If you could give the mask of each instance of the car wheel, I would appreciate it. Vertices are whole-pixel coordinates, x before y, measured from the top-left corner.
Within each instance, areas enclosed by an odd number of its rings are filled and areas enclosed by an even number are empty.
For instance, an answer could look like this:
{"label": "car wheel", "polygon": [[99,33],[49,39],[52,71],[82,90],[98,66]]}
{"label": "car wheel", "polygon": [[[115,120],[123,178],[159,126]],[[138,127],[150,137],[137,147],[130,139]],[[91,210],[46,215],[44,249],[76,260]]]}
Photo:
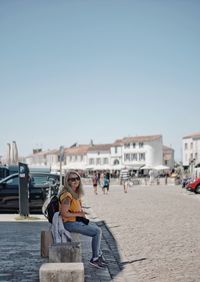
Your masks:
{"label": "car wheel", "polygon": [[200,194],[200,184],[198,185],[197,185],[195,189],[195,193]]}

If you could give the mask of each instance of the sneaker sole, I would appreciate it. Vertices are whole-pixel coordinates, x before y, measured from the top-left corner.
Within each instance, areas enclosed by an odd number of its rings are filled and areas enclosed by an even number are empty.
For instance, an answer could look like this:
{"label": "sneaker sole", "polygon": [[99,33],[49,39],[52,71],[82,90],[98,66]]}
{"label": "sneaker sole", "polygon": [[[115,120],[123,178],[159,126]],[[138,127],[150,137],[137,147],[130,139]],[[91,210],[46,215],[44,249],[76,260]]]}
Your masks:
{"label": "sneaker sole", "polygon": [[100,269],[104,267],[99,265],[98,265],[91,262],[89,262],[89,264],[95,267]]}

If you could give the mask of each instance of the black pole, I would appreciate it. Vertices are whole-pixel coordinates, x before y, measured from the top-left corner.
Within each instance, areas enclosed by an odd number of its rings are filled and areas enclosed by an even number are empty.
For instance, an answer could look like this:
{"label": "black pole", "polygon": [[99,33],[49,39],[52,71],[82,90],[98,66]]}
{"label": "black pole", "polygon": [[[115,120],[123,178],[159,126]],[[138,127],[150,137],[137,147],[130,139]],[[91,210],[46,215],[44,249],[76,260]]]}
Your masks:
{"label": "black pole", "polygon": [[19,214],[22,216],[28,216],[29,214],[29,169],[27,164],[19,162]]}

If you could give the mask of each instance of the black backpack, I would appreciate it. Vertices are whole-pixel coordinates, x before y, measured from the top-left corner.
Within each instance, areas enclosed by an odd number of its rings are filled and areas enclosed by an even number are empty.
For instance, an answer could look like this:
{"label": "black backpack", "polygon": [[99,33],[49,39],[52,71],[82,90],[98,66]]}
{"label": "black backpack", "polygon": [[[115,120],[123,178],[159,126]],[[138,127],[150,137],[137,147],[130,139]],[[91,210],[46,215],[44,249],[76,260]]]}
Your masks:
{"label": "black backpack", "polygon": [[42,210],[42,211],[44,215],[48,220],[51,224],[52,222],[52,220],[55,213],[59,211],[59,197],[55,195],[53,195],[53,196],[47,199],[46,200],[43,205]]}

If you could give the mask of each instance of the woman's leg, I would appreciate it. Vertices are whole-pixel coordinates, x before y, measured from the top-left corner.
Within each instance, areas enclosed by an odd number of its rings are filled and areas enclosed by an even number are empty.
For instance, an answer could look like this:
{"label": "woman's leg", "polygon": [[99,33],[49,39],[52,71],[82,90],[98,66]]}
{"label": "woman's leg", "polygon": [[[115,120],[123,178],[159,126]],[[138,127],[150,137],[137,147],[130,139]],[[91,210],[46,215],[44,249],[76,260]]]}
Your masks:
{"label": "woman's leg", "polygon": [[109,191],[109,184],[107,187],[107,194]]}
{"label": "woman's leg", "polygon": [[90,223],[87,225],[81,222],[64,222],[64,228],[70,232],[72,232],[79,233],[86,236],[92,237],[92,257],[95,258],[102,254],[100,248],[100,247],[102,232],[101,230],[96,224]]}
{"label": "woman's leg", "polygon": [[97,194],[97,185],[95,185],[93,186],[94,190],[94,193]]}

